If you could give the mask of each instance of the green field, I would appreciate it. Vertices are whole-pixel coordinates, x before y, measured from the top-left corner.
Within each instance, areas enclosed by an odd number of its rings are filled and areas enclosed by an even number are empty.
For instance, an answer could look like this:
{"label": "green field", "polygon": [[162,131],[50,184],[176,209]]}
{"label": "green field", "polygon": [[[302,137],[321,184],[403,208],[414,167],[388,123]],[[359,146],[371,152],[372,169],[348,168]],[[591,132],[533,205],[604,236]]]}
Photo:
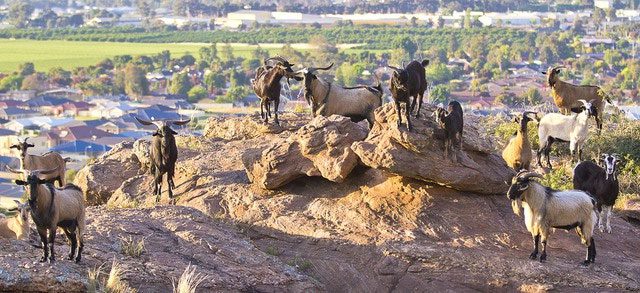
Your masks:
{"label": "green field", "polygon": [[[58,66],[69,69],[81,66],[93,65],[105,58],[121,55],[149,55],[158,53],[164,50],[169,50],[173,56],[180,56],[186,53],[190,53],[197,57],[199,48],[209,44],[199,43],[127,43],[103,42],[60,41],[56,40],[44,41],[19,39],[21,40],[0,39],[0,72],[6,73],[15,71],[20,63],[33,62],[38,71],[46,71],[50,68]],[[235,56],[248,57],[255,46],[243,45],[233,45]],[[279,49],[273,48],[268,48],[275,53]],[[222,45],[218,44],[219,50]]]}

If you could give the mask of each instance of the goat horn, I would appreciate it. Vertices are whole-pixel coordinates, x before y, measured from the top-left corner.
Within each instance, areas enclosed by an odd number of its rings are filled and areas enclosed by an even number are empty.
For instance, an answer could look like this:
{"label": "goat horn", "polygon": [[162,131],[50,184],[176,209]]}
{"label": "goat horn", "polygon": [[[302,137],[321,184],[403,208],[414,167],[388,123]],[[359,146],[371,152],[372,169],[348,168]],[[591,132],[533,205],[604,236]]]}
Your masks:
{"label": "goat horn", "polygon": [[22,169],[17,170],[10,168],[12,167],[6,166],[6,169],[13,173],[19,174],[23,174],[24,172],[24,170]]}
{"label": "goat horn", "polygon": [[552,71],[555,71],[559,69],[563,69],[567,67],[563,65],[558,66],[554,67]]}
{"label": "goat horn", "polygon": [[317,67],[319,68],[312,67],[308,68],[308,72],[311,73],[312,73],[318,70],[327,70],[331,69],[334,64],[335,63],[331,63],[329,66],[325,67]]}
{"label": "goat horn", "polygon": [[537,173],[524,170],[526,172],[520,172],[518,176],[517,177],[522,179],[525,180],[532,178],[540,178],[540,179],[544,178],[543,176]]}
{"label": "goat horn", "polygon": [[191,120],[192,119],[189,119],[185,120],[176,120],[175,121],[173,120],[167,122],[175,125],[184,125],[190,122]]}
{"label": "goat horn", "polygon": [[387,65],[387,67],[393,69],[395,71],[399,71],[400,69],[396,67],[389,65]]}
{"label": "goat horn", "polygon": [[266,63],[271,60],[275,60],[281,63],[286,66],[293,66],[287,60],[282,57],[278,56],[274,56],[276,57],[271,57],[266,59],[265,61],[264,61],[266,65]]}
{"label": "goat horn", "polygon": [[136,116],[135,119],[140,123],[144,125],[155,125],[156,127],[161,128],[162,127],[162,123],[159,121],[154,121],[152,122],[141,119],[140,118]]}

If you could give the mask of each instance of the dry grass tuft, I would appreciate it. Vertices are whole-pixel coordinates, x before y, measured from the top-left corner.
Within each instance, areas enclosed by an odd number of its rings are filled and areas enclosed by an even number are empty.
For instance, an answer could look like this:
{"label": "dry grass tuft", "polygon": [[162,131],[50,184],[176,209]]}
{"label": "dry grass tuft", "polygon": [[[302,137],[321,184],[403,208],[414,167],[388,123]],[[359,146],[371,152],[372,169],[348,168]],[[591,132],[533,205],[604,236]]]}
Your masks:
{"label": "dry grass tuft", "polygon": [[189,264],[179,279],[177,285],[174,279],[172,283],[174,293],[195,293],[197,288],[206,278],[202,275],[196,272],[196,267]]}
{"label": "dry grass tuft", "polygon": [[127,237],[121,237],[120,240],[121,252],[126,255],[129,256],[136,258],[141,256],[145,249],[145,245],[144,238],[141,239],[137,241],[131,236]]}

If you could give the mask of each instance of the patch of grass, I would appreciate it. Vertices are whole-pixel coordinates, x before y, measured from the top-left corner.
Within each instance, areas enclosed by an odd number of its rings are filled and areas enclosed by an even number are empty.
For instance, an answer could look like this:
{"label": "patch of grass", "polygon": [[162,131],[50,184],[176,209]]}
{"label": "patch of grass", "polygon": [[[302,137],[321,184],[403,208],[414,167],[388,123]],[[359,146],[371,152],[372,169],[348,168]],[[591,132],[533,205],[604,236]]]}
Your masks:
{"label": "patch of grass", "polygon": [[96,268],[88,270],[88,281],[87,292],[94,293],[98,292],[113,293],[134,293],[138,291],[128,286],[129,285],[121,278],[125,271],[122,267],[122,265],[117,263],[115,258],[112,263],[112,266],[108,274],[103,272],[103,268],[104,264]]}
{"label": "patch of grass", "polygon": [[125,255],[136,258],[141,256],[145,249],[145,245],[144,238],[136,240],[131,236],[127,237],[121,237],[120,240],[121,252]]}
{"label": "patch of grass", "polygon": [[311,261],[296,256],[292,259],[287,262],[287,264],[301,271],[306,272],[312,267],[312,265]]}
{"label": "patch of grass", "polygon": [[268,254],[273,256],[277,256],[281,255],[282,252],[277,249],[276,247],[272,246],[268,246],[265,251]]}
{"label": "patch of grass", "polygon": [[627,202],[632,201],[640,201],[640,194],[635,194],[623,193],[618,196],[618,197],[614,205],[614,210],[618,211],[625,210]]}
{"label": "patch of grass", "polygon": [[175,293],[195,293],[197,288],[206,278],[202,275],[200,273],[196,273],[196,267],[189,264],[185,269],[178,281],[176,285],[175,280],[172,281],[173,291]]}

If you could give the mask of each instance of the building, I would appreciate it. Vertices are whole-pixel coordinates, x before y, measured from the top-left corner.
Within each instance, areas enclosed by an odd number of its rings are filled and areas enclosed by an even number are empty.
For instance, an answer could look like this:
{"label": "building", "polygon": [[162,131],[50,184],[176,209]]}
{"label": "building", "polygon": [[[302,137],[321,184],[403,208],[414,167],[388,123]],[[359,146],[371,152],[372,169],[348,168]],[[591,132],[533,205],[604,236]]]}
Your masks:
{"label": "building", "polygon": [[38,112],[30,110],[26,110],[21,108],[11,107],[6,107],[8,108],[0,109],[0,119],[12,120],[28,118],[33,117],[40,115]]}
{"label": "building", "polygon": [[481,16],[477,19],[482,23],[483,26],[497,26],[499,25],[505,27],[530,27],[541,23],[541,17],[535,13],[531,12],[511,12],[507,13],[488,13]]}
{"label": "building", "polygon": [[609,0],[594,0],[594,7],[595,7],[606,10],[608,9],[612,9],[613,7],[613,2],[615,1]]}

